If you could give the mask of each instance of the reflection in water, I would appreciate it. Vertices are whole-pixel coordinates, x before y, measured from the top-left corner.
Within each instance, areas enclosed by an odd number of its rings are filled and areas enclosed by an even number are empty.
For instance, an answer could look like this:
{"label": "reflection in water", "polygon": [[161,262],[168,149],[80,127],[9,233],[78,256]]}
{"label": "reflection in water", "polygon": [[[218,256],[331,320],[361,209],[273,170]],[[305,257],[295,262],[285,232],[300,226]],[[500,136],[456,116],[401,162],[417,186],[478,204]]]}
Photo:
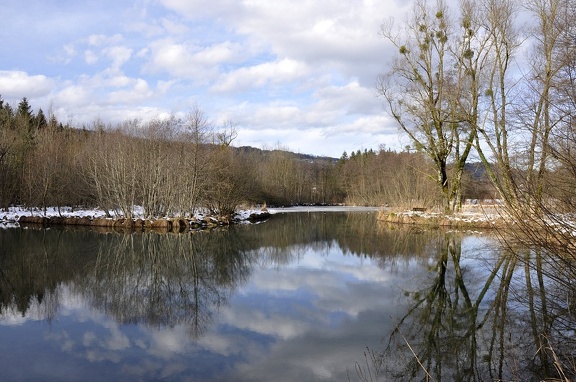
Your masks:
{"label": "reflection in water", "polygon": [[[557,366],[561,364],[568,378],[574,378],[574,311],[576,304],[573,267],[564,259],[561,268],[551,255],[534,250],[524,252],[523,256],[498,250],[491,239],[462,233],[378,225],[374,213],[296,213],[277,216],[262,224],[231,227],[227,230],[186,234],[100,234],[85,230],[0,230],[0,353],[8,355],[0,361],[6,380],[108,380],[127,379],[150,380],[368,380],[529,380],[560,376]],[[49,322],[47,331],[30,323],[38,321]],[[30,369],[24,362],[33,356],[36,366]],[[360,362],[366,345],[370,348],[365,362]]]}
{"label": "reflection in water", "polygon": [[56,286],[66,283],[74,294],[81,297],[94,308],[100,310],[122,324],[144,324],[155,327],[188,324],[190,335],[199,336],[210,322],[213,311],[225,303],[232,291],[247,278],[250,272],[250,262],[242,249],[243,240],[230,240],[230,234],[216,231],[209,234],[177,235],[146,233],[135,235],[112,234],[100,235],[85,231],[47,230],[40,231],[22,230],[2,230],[0,234],[3,252],[0,258],[0,283],[1,289],[0,312],[18,312],[24,317],[35,302],[44,308],[46,320],[57,316],[60,289]]}
{"label": "reflection in water", "polygon": [[[573,265],[559,270],[551,254],[544,254],[540,251],[496,250],[478,257],[479,247],[473,250],[483,266],[480,270],[477,262],[470,262],[470,253],[466,258],[462,258],[462,236],[457,233],[447,233],[430,242],[427,250],[436,255],[430,257],[429,272],[413,283],[419,286],[405,289],[405,297],[410,301],[408,310],[397,322],[383,351],[370,350],[364,365],[357,364],[357,375],[360,380],[388,380],[392,378],[407,380],[464,381],[489,380],[541,380],[553,378],[568,381],[576,376],[575,354],[576,350],[575,330],[576,326],[575,295]],[[572,269],[571,275],[560,275],[567,269]]]}
{"label": "reflection in water", "polygon": [[112,236],[99,249],[89,276],[76,281],[73,290],[79,294],[83,294],[92,306],[105,312],[121,323],[139,324],[143,323],[155,327],[180,325],[185,324],[191,336],[196,338],[203,333],[212,320],[213,312],[218,310],[228,299],[237,286],[245,281],[250,272],[250,260],[239,247],[241,241],[222,240],[223,232],[214,232],[210,234],[186,235],[165,235],[151,234]]}

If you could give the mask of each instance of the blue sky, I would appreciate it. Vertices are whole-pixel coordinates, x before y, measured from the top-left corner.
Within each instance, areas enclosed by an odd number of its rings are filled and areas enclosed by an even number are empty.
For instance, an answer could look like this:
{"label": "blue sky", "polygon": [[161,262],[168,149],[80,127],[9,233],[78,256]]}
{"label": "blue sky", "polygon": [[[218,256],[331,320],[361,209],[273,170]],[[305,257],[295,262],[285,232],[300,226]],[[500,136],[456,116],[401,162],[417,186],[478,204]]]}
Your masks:
{"label": "blue sky", "polygon": [[283,1],[249,0],[103,0],[34,0],[30,1],[4,0],[0,5],[3,25],[0,29],[0,96],[14,106],[25,96],[33,107],[54,113],[60,120],[76,125],[88,125],[98,119],[112,124],[136,118],[144,121],[173,114],[183,116],[197,105],[216,126],[228,119],[237,126],[238,136],[233,145],[266,148],[282,147],[296,152],[339,157],[343,151],[376,148],[383,144],[391,148],[401,148],[407,143],[384,110],[375,89],[378,74],[384,72],[390,59],[390,48],[379,34],[381,22],[391,17],[402,19],[409,8],[408,0],[305,0]]}

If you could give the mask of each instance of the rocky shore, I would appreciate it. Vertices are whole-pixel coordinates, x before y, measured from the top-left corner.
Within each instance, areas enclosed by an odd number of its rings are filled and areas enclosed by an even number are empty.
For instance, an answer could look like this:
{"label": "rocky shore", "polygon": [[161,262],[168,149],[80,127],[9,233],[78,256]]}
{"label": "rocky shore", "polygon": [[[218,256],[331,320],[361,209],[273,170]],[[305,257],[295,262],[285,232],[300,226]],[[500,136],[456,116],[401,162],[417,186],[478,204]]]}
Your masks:
{"label": "rocky shore", "polygon": [[378,214],[377,219],[383,222],[408,225],[423,225],[431,228],[440,227],[464,229],[491,229],[500,227],[508,221],[500,215],[494,215],[482,213],[475,213],[467,212],[448,215],[437,213],[421,211],[406,211],[394,212],[382,210]]}
{"label": "rocky shore", "polygon": [[231,217],[225,216],[197,216],[190,218],[160,218],[152,219],[136,218],[128,219],[119,217],[115,218],[98,216],[98,213],[93,216],[83,214],[66,216],[47,216],[23,214],[21,215],[15,214],[9,215],[0,213],[0,223],[5,226],[36,227],[53,227],[60,226],[91,227],[106,230],[131,231],[143,231],[150,230],[166,232],[184,232],[192,230],[198,230],[209,229],[247,222],[257,222],[267,219],[270,215],[269,211],[262,210],[257,211],[245,211]]}

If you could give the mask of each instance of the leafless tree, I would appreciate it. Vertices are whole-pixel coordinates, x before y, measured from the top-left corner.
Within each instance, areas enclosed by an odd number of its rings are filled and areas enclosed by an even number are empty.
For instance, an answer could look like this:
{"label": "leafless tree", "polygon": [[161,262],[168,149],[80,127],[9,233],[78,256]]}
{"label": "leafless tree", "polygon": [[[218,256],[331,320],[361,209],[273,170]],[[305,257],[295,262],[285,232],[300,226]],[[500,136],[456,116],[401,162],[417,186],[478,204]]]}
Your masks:
{"label": "leafless tree", "polygon": [[[411,140],[415,148],[426,153],[434,163],[437,176],[437,183],[443,195],[443,209],[448,214],[461,208],[461,182],[464,166],[472,148],[477,133],[475,125],[467,123],[460,111],[461,97],[465,89],[464,85],[470,83],[473,72],[465,66],[471,62],[470,38],[465,31],[469,30],[463,25],[464,32],[459,34],[447,4],[442,0],[437,0],[434,6],[429,6],[425,0],[419,0],[414,3],[411,15],[400,32],[396,31],[392,22],[382,26],[382,34],[397,50],[397,55],[388,72],[381,76],[378,89],[385,102],[388,111]],[[450,176],[448,168],[450,160],[453,164],[454,170]]]}

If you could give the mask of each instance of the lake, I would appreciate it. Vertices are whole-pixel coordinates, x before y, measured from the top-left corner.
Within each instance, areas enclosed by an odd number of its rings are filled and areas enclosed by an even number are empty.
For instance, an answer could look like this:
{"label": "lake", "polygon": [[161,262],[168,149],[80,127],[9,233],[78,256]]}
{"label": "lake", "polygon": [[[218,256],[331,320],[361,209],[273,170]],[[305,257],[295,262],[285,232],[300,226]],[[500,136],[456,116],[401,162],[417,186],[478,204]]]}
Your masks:
{"label": "lake", "polygon": [[94,232],[86,229],[0,229],[0,381],[377,381],[400,380],[536,380],[559,376],[559,368],[570,378],[574,378],[575,334],[576,288],[573,268],[537,250],[503,250],[491,233],[449,231],[387,225],[377,222],[374,211],[336,212],[309,210],[296,213],[281,213],[260,224],[234,226],[223,229],[179,234]]}

